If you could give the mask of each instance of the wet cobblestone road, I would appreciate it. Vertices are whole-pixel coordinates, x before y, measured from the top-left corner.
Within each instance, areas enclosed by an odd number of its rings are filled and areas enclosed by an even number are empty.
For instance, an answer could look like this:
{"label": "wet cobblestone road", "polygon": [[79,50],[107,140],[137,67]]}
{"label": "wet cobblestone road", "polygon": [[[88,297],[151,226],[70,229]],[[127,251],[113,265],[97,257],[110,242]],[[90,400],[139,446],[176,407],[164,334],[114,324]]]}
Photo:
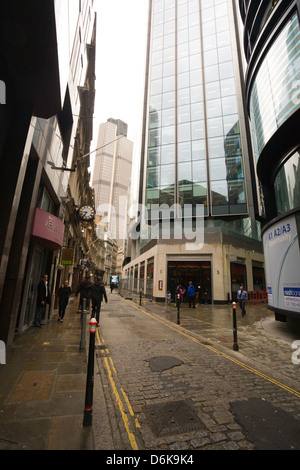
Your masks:
{"label": "wet cobblestone road", "polygon": [[114,293],[110,297],[108,305],[103,307],[98,334],[97,367],[103,383],[109,412],[108,419],[114,448],[130,450],[187,450],[266,449],[273,448],[300,449],[300,396],[299,367],[292,363],[292,334],[279,330],[274,334],[273,314],[267,310],[265,305],[249,305],[246,318],[238,318],[238,332],[239,352],[233,351],[232,330],[232,306],[215,307],[206,305],[192,309],[182,306],[179,327],[176,323],[176,308],[152,303],[145,303],[140,307]]}

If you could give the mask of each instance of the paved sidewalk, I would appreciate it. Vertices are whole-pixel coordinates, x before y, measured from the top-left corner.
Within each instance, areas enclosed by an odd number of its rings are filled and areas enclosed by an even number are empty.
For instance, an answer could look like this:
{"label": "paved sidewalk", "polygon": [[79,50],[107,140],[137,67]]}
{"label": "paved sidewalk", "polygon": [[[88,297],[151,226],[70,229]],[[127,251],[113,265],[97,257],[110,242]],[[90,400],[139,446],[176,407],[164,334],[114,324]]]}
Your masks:
{"label": "paved sidewalk", "polygon": [[[93,411],[93,425],[88,427],[83,426],[89,338],[88,325],[85,337],[87,346],[81,350],[81,314],[76,311],[76,301],[72,298],[62,325],[54,314],[43,328],[32,328],[7,349],[6,365],[0,365],[0,450],[89,450],[120,451],[141,450],[180,451],[254,449],[267,448],[300,449],[299,425],[300,419],[300,365],[291,364],[291,336],[277,337],[268,325],[266,330],[262,320],[239,326],[240,351],[236,352],[227,340],[232,334],[229,322],[222,322],[228,313],[228,308],[207,307],[196,313],[182,310],[181,325],[176,325],[176,309],[159,304],[146,302],[140,307],[114,293],[108,295],[108,304],[103,304],[99,326],[96,337]],[[217,326],[211,327],[212,314]]]}
{"label": "paved sidewalk", "polygon": [[12,346],[7,348],[6,365],[0,365],[0,449],[61,450],[94,449],[93,431],[91,427],[83,427],[87,368],[87,355],[89,340],[88,324],[86,329],[85,348],[81,338],[81,314],[77,312],[75,300],[71,298],[63,323],[57,322],[57,316],[53,315],[45,325],[40,328],[32,328],[14,342]]}

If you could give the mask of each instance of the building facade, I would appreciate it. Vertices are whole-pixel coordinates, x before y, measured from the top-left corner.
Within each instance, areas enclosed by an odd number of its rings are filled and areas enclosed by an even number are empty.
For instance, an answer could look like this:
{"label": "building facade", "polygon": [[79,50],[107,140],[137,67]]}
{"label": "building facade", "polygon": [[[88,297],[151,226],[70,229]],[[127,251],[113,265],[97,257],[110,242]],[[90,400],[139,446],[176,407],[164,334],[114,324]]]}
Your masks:
{"label": "building facade", "polygon": [[[61,263],[62,252],[69,238],[65,231],[66,198],[68,194],[68,184],[79,117],[82,104],[88,65],[91,58],[89,45],[93,48],[95,17],[92,0],[77,2],[66,0],[40,2],[30,1],[1,5],[0,23],[0,79],[6,84],[6,101],[0,107],[0,118],[1,130],[0,155],[2,176],[0,190],[2,201],[1,207],[0,262],[0,338],[9,345],[14,339],[16,334],[20,334],[32,325],[36,307],[37,285],[44,273],[48,274],[52,298],[51,309],[55,304],[58,267]],[[85,145],[82,138],[80,144]]]}
{"label": "building facade", "polygon": [[[134,285],[158,300],[164,300],[168,291],[174,296],[176,286],[180,283],[186,288],[191,279],[197,288],[199,300],[203,302],[224,302],[234,298],[241,282],[250,291],[263,291],[265,287],[264,276],[264,267],[259,225],[256,221],[259,212],[250,137],[243,101],[243,79],[236,2],[227,0],[154,0],[149,2],[149,23],[144,118],[140,178],[139,201],[146,215],[145,222],[140,223],[140,236],[136,243],[134,259],[125,267],[125,280],[130,286]],[[165,217],[170,223],[170,235],[164,236],[163,229]],[[188,243],[191,239],[185,222],[190,222],[190,233],[198,234],[193,243]],[[175,228],[181,225],[183,237],[178,237]],[[157,237],[152,235],[154,225],[160,233]],[[198,244],[201,230],[203,237]],[[158,212],[152,212],[153,208],[159,208]],[[162,208],[170,208],[165,213]]]}
{"label": "building facade", "polygon": [[[91,276],[103,275],[105,270],[105,261],[106,251],[104,242],[97,237],[96,228],[94,219],[87,221],[81,220],[78,216],[79,208],[83,206],[95,207],[95,200],[94,191],[91,185],[90,162],[90,153],[95,150],[90,147],[93,137],[93,120],[95,96],[95,77],[96,41],[96,22],[95,20],[90,43],[86,45],[87,51],[87,62],[85,79],[83,85],[78,89],[80,98],[80,107],[72,158],[71,172],[69,177],[66,197],[63,198],[65,231],[62,251],[59,260],[55,290],[56,294],[63,280],[68,279],[74,293],[76,292],[78,284],[87,273]],[[54,300],[57,302],[57,295]]]}
{"label": "building facade", "polygon": [[260,183],[264,214],[263,240],[266,265],[267,286],[269,307],[274,311],[277,320],[286,321],[299,329],[300,307],[300,255],[299,240],[300,218],[300,139],[299,134],[300,112],[299,88],[300,82],[300,26],[299,22],[300,6],[299,1],[273,1],[257,2],[240,0],[239,4],[241,16],[244,24],[244,52],[248,64],[246,76],[246,94],[253,139],[257,172]]}

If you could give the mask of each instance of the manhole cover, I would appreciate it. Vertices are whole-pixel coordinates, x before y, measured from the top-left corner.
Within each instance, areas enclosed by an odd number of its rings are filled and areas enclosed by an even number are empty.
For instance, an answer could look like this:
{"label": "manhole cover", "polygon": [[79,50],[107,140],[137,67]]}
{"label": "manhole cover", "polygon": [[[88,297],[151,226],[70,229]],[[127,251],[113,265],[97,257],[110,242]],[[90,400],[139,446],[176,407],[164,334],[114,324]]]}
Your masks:
{"label": "manhole cover", "polygon": [[153,433],[156,437],[171,435],[203,429],[204,425],[192,408],[184,401],[178,401],[174,402],[168,402],[160,404],[148,405],[143,406],[142,410],[145,414],[149,422],[149,424]]}
{"label": "manhole cover", "polygon": [[152,358],[148,361],[150,367],[153,372],[162,372],[162,371],[170,369],[176,366],[182,365],[182,361],[174,357],[168,356],[158,356]]}

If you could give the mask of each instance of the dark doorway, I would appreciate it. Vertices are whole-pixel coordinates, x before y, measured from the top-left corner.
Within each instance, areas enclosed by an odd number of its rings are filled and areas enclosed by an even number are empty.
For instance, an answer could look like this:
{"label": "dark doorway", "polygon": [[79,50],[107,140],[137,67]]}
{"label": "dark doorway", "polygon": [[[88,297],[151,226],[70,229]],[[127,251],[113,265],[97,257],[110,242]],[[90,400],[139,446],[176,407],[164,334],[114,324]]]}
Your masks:
{"label": "dark doorway", "polygon": [[167,289],[171,294],[172,301],[175,301],[175,290],[179,283],[185,289],[184,298],[185,302],[187,299],[186,292],[190,281],[192,281],[196,289],[196,294],[197,302],[202,303],[212,303],[211,280],[211,261],[169,261],[168,264]]}
{"label": "dark doorway", "polygon": [[237,292],[239,289],[241,284],[242,285],[244,286],[245,290],[247,290],[246,275],[246,266],[243,264],[233,263],[232,262],[230,266],[231,268],[231,296],[232,300],[236,300],[237,296]]}

